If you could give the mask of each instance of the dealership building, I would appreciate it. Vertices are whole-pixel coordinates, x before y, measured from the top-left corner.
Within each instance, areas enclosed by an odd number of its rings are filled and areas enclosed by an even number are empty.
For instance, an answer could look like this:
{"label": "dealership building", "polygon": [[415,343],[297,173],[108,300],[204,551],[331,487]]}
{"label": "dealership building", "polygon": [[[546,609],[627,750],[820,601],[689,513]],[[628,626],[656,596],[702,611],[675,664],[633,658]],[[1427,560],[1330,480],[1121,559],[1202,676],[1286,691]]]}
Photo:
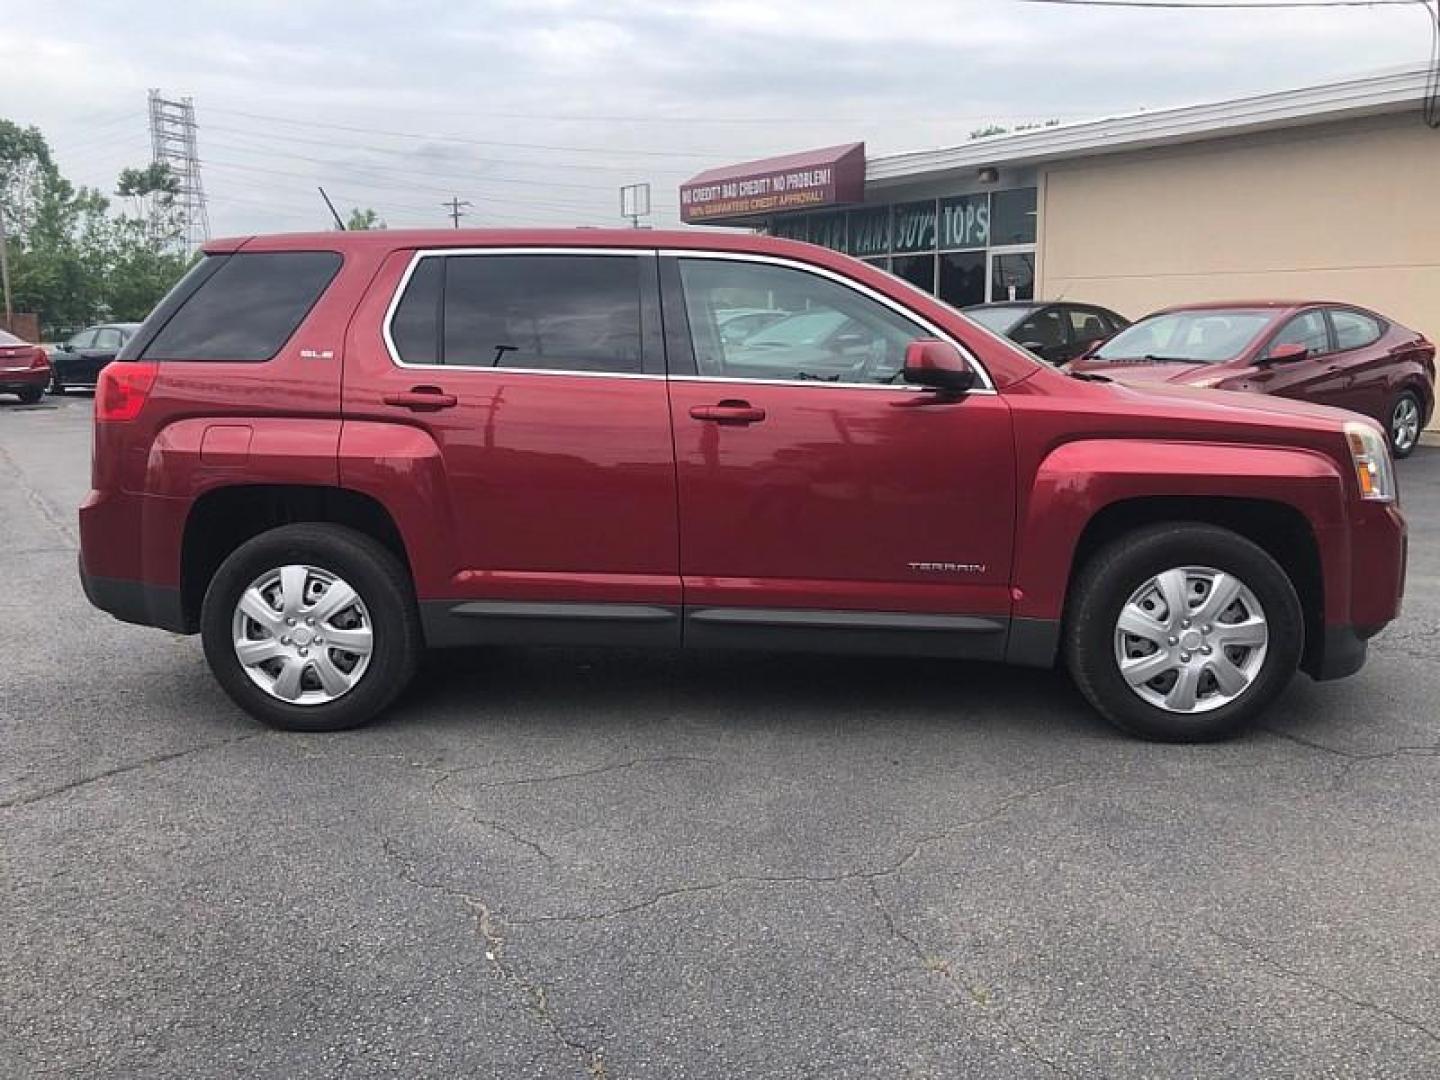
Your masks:
{"label": "dealership building", "polygon": [[958,306],[1003,299],[1067,299],[1101,304],[1133,319],[1164,305],[1210,299],[1286,298],[1339,300],[1367,306],[1440,342],[1440,133],[1426,122],[1427,68],[1394,70],[1296,90],[978,138],[954,147],[867,158],[861,142],[708,170],[681,186],[681,216],[686,223],[750,227],[842,250],[890,271]]}

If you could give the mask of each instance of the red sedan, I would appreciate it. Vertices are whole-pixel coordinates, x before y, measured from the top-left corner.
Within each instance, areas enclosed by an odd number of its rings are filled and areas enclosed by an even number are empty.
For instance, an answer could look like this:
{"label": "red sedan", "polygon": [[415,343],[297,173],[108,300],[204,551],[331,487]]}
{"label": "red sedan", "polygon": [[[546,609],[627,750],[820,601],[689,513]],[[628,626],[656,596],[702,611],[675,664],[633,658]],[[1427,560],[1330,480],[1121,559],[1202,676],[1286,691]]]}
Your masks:
{"label": "red sedan", "polygon": [[1396,458],[1412,453],[1435,405],[1435,346],[1422,335],[1370,311],[1352,305],[1316,302],[1261,301],[1183,305],[1157,312],[1140,320],[1069,365],[1075,371],[1101,373],[1124,383],[1166,383],[1277,395],[1347,409],[1372,417],[1386,427]]}
{"label": "red sedan", "polygon": [[50,362],[44,349],[26,342],[12,334],[0,329],[0,393],[17,394],[23,403],[32,404],[39,401],[51,377]]}

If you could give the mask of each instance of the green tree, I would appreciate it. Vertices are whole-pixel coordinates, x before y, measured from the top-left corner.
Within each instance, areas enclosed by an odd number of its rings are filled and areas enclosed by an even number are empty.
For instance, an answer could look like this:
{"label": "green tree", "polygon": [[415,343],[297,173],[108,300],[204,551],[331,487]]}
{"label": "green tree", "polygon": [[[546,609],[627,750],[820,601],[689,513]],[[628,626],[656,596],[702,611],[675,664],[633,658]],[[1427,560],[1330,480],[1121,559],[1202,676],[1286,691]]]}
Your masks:
{"label": "green tree", "polygon": [[345,229],[349,231],[382,230],[388,228],[386,223],[373,208],[353,208],[350,213],[345,223]]}

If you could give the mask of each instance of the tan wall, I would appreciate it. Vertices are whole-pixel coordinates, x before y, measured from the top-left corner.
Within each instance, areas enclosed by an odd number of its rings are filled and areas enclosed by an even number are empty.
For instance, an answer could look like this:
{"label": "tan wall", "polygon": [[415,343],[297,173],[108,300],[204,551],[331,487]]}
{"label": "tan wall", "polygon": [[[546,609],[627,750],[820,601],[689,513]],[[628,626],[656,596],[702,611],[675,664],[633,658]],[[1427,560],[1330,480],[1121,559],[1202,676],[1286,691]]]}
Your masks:
{"label": "tan wall", "polygon": [[1195,300],[1267,297],[1344,300],[1370,307],[1440,342],[1440,133],[1423,126],[1418,113],[1059,164],[1046,169],[1041,182],[1041,242],[1037,267],[1043,296],[1091,300],[1135,318],[1161,306]]}

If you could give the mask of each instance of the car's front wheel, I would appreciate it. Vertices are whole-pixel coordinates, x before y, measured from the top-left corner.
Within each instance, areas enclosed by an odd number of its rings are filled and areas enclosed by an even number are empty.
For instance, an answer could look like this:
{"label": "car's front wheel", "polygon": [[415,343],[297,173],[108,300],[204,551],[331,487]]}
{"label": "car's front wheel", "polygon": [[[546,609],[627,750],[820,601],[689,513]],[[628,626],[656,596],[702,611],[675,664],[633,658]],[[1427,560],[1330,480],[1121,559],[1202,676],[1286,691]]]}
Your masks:
{"label": "car's front wheel", "polygon": [[1178,742],[1208,741],[1232,735],[1259,715],[1287,685],[1299,665],[1304,643],[1304,618],[1298,595],[1283,568],[1258,545],[1228,530],[1200,523],[1174,523],[1149,527],[1121,537],[1099,551],[1082,570],[1067,612],[1066,659],[1076,684],[1100,713],[1122,729],[1146,738]]}
{"label": "car's front wheel", "polygon": [[1417,394],[1411,390],[1403,390],[1392,407],[1388,428],[1393,457],[1398,458],[1408,457],[1418,444],[1423,424],[1423,406]]}
{"label": "car's front wheel", "polygon": [[354,530],[327,524],[299,524],[272,529],[244,543],[223,562],[207,589],[202,610],[202,637],[207,661],[220,684],[235,701],[261,721],[278,728],[300,731],[336,731],[363,725],[385,709],[410,681],[424,645],[409,579],[399,561],[383,545]]}

